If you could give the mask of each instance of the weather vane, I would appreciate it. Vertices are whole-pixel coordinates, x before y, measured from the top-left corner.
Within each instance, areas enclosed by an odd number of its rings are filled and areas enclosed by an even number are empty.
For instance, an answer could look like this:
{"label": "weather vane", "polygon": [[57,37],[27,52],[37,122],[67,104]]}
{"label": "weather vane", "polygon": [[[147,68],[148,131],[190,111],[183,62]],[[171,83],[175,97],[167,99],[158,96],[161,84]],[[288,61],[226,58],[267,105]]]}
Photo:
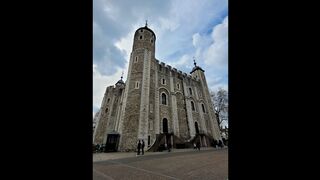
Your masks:
{"label": "weather vane", "polygon": [[145,28],[146,27],[148,26],[147,21],[149,20],[146,20]]}
{"label": "weather vane", "polygon": [[122,70],[121,79],[123,79],[124,70],[123,72]]}
{"label": "weather vane", "polygon": [[193,56],[194,65],[196,66],[195,57]]}

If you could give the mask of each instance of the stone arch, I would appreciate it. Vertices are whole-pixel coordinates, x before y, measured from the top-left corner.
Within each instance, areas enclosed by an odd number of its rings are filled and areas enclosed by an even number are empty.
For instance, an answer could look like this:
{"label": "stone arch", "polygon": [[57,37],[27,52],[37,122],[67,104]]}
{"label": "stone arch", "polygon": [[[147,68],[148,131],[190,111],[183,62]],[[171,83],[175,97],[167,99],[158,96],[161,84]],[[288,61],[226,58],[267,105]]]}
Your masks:
{"label": "stone arch", "polygon": [[192,111],[195,111],[195,105],[193,101],[191,99],[190,104],[191,102],[191,107]]}
{"label": "stone arch", "polygon": [[[197,102],[192,96],[189,101],[190,101],[190,106],[192,111],[197,112],[197,108],[198,110],[197,106]],[[194,107],[194,111],[192,108],[192,101],[193,103]]]}
{"label": "stone arch", "polygon": [[202,112],[205,113],[206,113],[206,109],[203,102],[202,104],[201,102]]}
{"label": "stone arch", "polygon": [[167,95],[165,93],[161,93],[161,104],[166,105],[167,105]]}
{"label": "stone arch", "polygon": [[168,90],[166,88],[162,87],[160,88],[159,89],[159,94],[160,104],[162,104],[162,94],[165,94],[166,98],[166,104],[164,105],[169,105],[170,103],[169,99],[170,101],[170,94]]}
{"label": "stone arch", "polygon": [[191,87],[189,87],[188,90],[189,95],[192,96],[193,95],[193,91]]}

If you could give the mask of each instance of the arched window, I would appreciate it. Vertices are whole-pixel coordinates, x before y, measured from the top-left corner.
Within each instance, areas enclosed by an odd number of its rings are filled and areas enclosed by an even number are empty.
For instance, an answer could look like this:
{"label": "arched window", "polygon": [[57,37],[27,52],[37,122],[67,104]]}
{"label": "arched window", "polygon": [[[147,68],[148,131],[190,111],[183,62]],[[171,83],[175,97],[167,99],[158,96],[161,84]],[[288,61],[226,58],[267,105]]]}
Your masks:
{"label": "arched window", "polygon": [[193,89],[189,88],[189,94],[192,95],[192,90]]}
{"label": "arched window", "polygon": [[192,111],[196,111],[195,110],[194,102],[192,100],[191,103]]}
{"label": "arched window", "polygon": [[195,126],[196,134],[199,134],[199,129],[198,124],[199,123],[195,122]]}
{"label": "arched window", "polygon": [[107,103],[109,103],[110,99],[109,97],[107,100]]}
{"label": "arched window", "polygon": [[202,105],[202,109],[205,114],[205,109],[204,104],[200,104]]}
{"label": "arched window", "polygon": [[140,39],[142,39],[142,36],[140,36]]}
{"label": "arched window", "polygon": [[166,94],[164,93],[163,92],[161,96],[162,104],[165,105],[167,104]]}
{"label": "arched window", "polygon": [[108,112],[108,108],[106,108],[105,111],[106,114]]}
{"label": "arched window", "polygon": [[180,84],[178,83],[177,85],[177,89],[180,89]]}
{"label": "arched window", "polygon": [[162,79],[162,84],[165,85],[166,83],[165,79]]}

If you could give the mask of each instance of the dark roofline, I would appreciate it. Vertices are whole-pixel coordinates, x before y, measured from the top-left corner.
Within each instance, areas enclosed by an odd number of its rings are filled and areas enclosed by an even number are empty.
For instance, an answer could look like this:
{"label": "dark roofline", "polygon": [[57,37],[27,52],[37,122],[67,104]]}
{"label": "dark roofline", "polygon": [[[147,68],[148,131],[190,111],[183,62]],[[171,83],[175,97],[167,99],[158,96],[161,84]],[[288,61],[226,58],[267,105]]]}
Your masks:
{"label": "dark roofline", "polygon": [[197,66],[195,67],[194,67],[190,73],[191,75],[194,71],[198,70],[202,70],[200,71],[205,72],[201,67]]}
{"label": "dark roofline", "polygon": [[146,27],[140,27],[140,28],[136,30],[136,32],[140,30],[141,29],[145,29],[151,32],[152,32],[153,36],[154,35],[156,41],[156,36],[154,32],[152,30],[145,26]]}

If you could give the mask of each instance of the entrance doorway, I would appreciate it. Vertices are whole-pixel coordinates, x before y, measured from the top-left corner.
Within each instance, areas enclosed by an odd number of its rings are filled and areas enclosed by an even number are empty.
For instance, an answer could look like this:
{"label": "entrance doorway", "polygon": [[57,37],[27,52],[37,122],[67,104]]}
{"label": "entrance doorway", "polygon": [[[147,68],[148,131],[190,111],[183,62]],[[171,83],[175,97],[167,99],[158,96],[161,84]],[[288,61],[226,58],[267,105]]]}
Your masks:
{"label": "entrance doorway", "polygon": [[195,122],[195,126],[196,134],[199,134],[199,129],[198,124],[199,123]]}
{"label": "entrance doorway", "polygon": [[118,144],[120,136],[119,134],[108,134],[107,138],[106,147],[105,151],[115,151],[113,152],[117,151],[118,147]]}
{"label": "entrance doorway", "polygon": [[168,133],[168,122],[166,118],[164,118],[163,121],[163,133]]}

